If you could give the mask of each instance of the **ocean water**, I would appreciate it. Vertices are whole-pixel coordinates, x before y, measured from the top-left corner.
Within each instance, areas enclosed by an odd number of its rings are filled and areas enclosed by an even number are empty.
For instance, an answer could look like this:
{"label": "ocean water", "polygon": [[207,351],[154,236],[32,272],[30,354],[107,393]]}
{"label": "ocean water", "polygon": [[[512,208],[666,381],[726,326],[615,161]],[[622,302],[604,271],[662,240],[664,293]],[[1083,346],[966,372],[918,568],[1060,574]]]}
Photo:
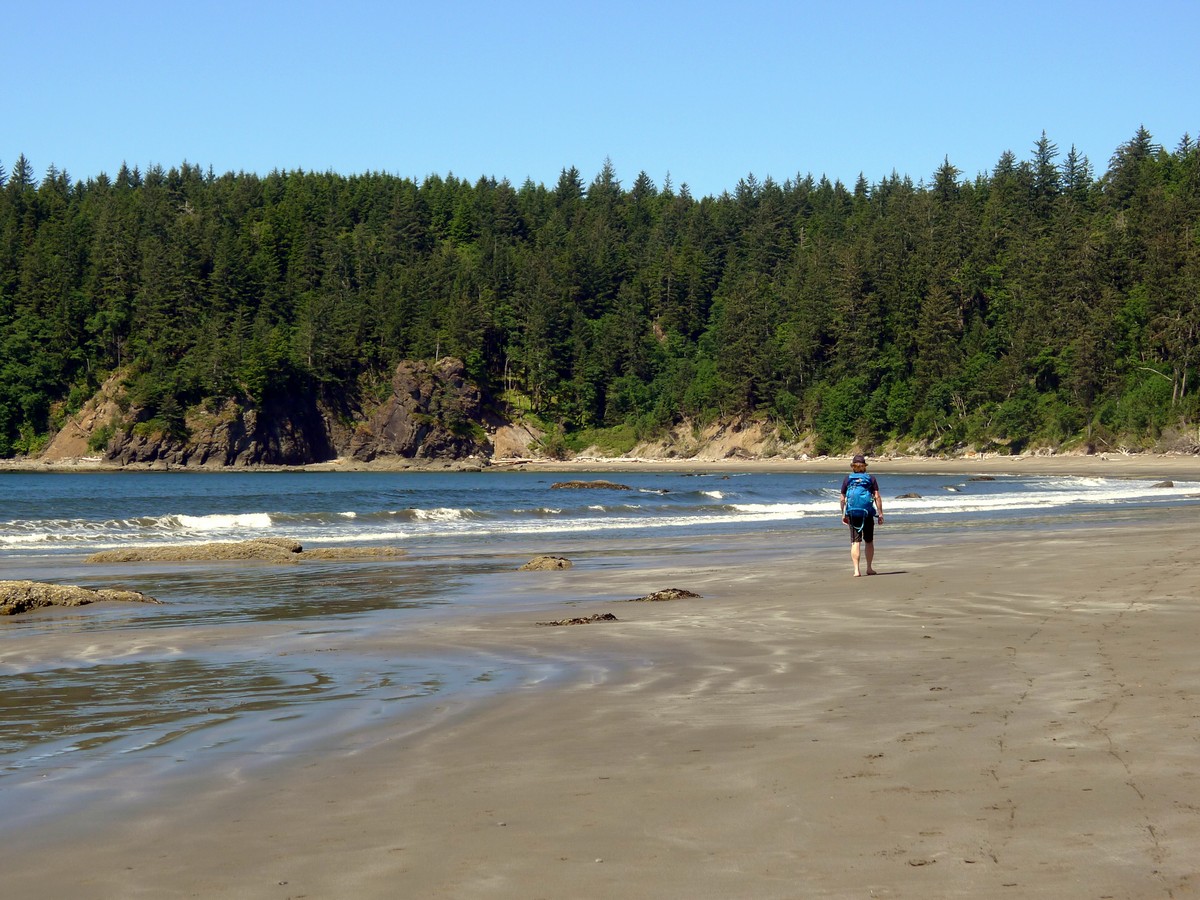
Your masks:
{"label": "ocean water", "polygon": [[[279,758],[318,739],[343,750],[369,723],[390,722],[405,708],[550,680],[587,661],[482,656],[446,642],[422,647],[405,638],[413,628],[484,610],[528,610],[531,620],[564,617],[564,603],[618,599],[588,588],[587,570],[634,574],[672,560],[679,568],[721,565],[722,552],[743,558],[761,546],[786,544],[794,554],[842,552],[846,539],[837,511],[841,474],[549,473],[510,471],[471,473],[0,473],[0,580],[27,579],[139,590],[163,600],[163,605],[108,604],[81,610],[45,610],[0,620],[0,832],[37,816],[60,815],[95,795],[119,771],[133,771],[148,784],[199,765],[212,767]],[[934,539],[941,530],[1037,529],[1169,517],[1179,506],[1200,503],[1200,482],[1161,488],[1148,479],[1005,475],[984,479],[942,475],[892,475],[879,466],[888,546]],[[265,536],[293,538],[308,546],[389,545],[408,550],[400,559],[284,565],[252,562],[87,564],[86,555],[105,549],[240,540]],[[571,556],[584,576],[517,573],[520,564],[540,552]],[[571,479],[620,481],[625,489],[558,490],[553,484]]]}
{"label": "ocean water", "polygon": [[[208,473],[0,474],[0,567],[70,557],[121,547],[184,544],[278,536],[296,539],[306,546],[389,544],[426,552],[480,553],[557,542],[585,545],[594,540],[668,535],[683,540],[761,531],[804,532],[827,529],[838,509],[840,474],[713,474],[642,473],[611,476],[553,474],[514,471],[473,473]],[[1169,491],[1146,479],[1008,475],[975,478],[877,473],[891,527],[988,526],[1140,509],[1150,512],[1181,502],[1194,502],[1200,483],[1178,483]],[[617,481],[629,490],[562,490],[552,485],[569,479]]]}

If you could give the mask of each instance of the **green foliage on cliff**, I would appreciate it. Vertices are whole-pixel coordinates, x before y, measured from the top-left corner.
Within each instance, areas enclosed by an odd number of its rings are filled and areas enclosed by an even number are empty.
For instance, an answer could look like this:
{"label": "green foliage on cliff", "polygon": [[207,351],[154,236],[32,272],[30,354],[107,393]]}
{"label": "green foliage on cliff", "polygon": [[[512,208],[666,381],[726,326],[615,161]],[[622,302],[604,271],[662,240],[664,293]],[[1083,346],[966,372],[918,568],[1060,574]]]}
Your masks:
{"label": "green foliage on cliff", "polygon": [[1140,128],[1098,175],[1073,149],[1064,156],[1043,134],[1024,161],[1004,152],[991,172],[967,179],[947,160],[925,183],[898,176],[852,187],[802,174],[782,183],[746,176],[730,193],[697,199],[683,186],[655,185],[643,172],[625,187],[608,163],[588,185],[573,167],[552,186],[431,176],[420,182],[383,174],[216,174],[188,164],[72,180],[52,167],[39,182],[22,156],[0,183],[0,456],[26,452],[119,366],[132,373],[131,391],[147,428],[173,433],[182,428],[182,411],[207,398],[267,398],[284,394],[346,395],[381,382],[398,360],[457,355],[486,390],[527,398],[530,411],[572,433],[603,428],[619,444],[687,417],[700,422],[745,415],[769,416],[794,433],[814,432],[829,450],[899,439],[1011,447],[1084,439],[1153,438],[1162,428],[1200,416],[1200,154],[1189,137],[1167,151]]}

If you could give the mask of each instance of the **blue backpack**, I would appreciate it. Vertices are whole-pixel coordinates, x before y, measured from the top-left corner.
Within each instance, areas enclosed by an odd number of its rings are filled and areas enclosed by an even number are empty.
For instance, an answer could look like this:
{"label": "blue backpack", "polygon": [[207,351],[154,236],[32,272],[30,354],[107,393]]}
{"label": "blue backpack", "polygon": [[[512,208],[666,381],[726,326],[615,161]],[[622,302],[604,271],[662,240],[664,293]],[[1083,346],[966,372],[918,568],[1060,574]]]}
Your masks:
{"label": "blue backpack", "polygon": [[872,477],[865,473],[853,473],[848,476],[845,511],[847,515],[856,518],[875,517],[876,513],[873,500]]}

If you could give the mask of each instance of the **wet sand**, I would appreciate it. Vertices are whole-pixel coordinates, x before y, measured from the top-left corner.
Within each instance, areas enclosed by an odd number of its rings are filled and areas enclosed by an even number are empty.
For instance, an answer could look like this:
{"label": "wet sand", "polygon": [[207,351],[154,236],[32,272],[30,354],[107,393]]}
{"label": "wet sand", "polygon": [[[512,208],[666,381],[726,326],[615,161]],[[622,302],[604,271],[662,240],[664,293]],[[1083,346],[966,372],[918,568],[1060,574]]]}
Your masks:
{"label": "wet sand", "polygon": [[[619,621],[540,629],[528,613],[484,614],[371,638],[396,655],[452,650],[552,661],[583,660],[568,678],[474,699],[454,697],[307,747],[169,778],[117,773],[104,800],[81,802],[74,815],[5,834],[0,853],[6,897],[796,898],[800,897],[1157,898],[1200,894],[1200,672],[1194,643],[1200,627],[1195,551],[1200,510],[1180,506],[1163,522],[1029,534],[878,536],[877,577],[851,579],[848,552],[795,559],[765,551],[645,572],[589,570],[545,574],[565,589],[586,578],[586,596],[636,597],[650,589],[681,586],[704,596],[665,603],[565,602],[562,616],[614,612]],[[21,789],[36,804],[38,785]]]}

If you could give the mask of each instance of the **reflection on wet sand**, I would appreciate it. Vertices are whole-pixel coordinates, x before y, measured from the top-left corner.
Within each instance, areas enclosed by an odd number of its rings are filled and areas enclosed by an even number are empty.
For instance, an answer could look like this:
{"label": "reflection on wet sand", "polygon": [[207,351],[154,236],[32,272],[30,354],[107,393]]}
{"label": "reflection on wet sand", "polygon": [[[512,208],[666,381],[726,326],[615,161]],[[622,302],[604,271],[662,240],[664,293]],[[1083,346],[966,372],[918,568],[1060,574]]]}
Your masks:
{"label": "reflection on wet sand", "polygon": [[257,713],[272,712],[318,701],[346,701],[371,695],[378,702],[427,696],[436,690],[441,679],[426,670],[398,668],[369,673],[289,667],[275,662],[244,660],[222,664],[187,658],[167,660],[146,660],[26,673],[11,677],[0,700],[0,757],[8,760],[2,769],[10,771],[24,767],[30,753],[38,759],[97,749],[112,743],[119,753],[161,747],[200,730]]}
{"label": "reflection on wet sand", "polygon": [[132,611],[122,604],[99,604],[86,611],[51,609],[8,619],[0,648],[0,785],[30,784],[49,775],[65,787],[30,810],[0,790],[0,820],[48,814],[56,805],[73,803],[66,781],[93,790],[121,767],[159,762],[217,765],[228,759],[271,755],[322,742],[329,747],[370,721],[387,719],[411,704],[458,692],[489,693],[510,687],[521,667],[515,660],[473,654],[446,642],[426,647],[412,637],[416,621],[432,622],[457,605],[478,606],[500,597],[487,578],[516,568],[509,560],[447,556],[432,560],[313,561],[304,567],[215,563],[154,563],[123,566],[60,565],[58,578],[153,591],[165,604]]}

